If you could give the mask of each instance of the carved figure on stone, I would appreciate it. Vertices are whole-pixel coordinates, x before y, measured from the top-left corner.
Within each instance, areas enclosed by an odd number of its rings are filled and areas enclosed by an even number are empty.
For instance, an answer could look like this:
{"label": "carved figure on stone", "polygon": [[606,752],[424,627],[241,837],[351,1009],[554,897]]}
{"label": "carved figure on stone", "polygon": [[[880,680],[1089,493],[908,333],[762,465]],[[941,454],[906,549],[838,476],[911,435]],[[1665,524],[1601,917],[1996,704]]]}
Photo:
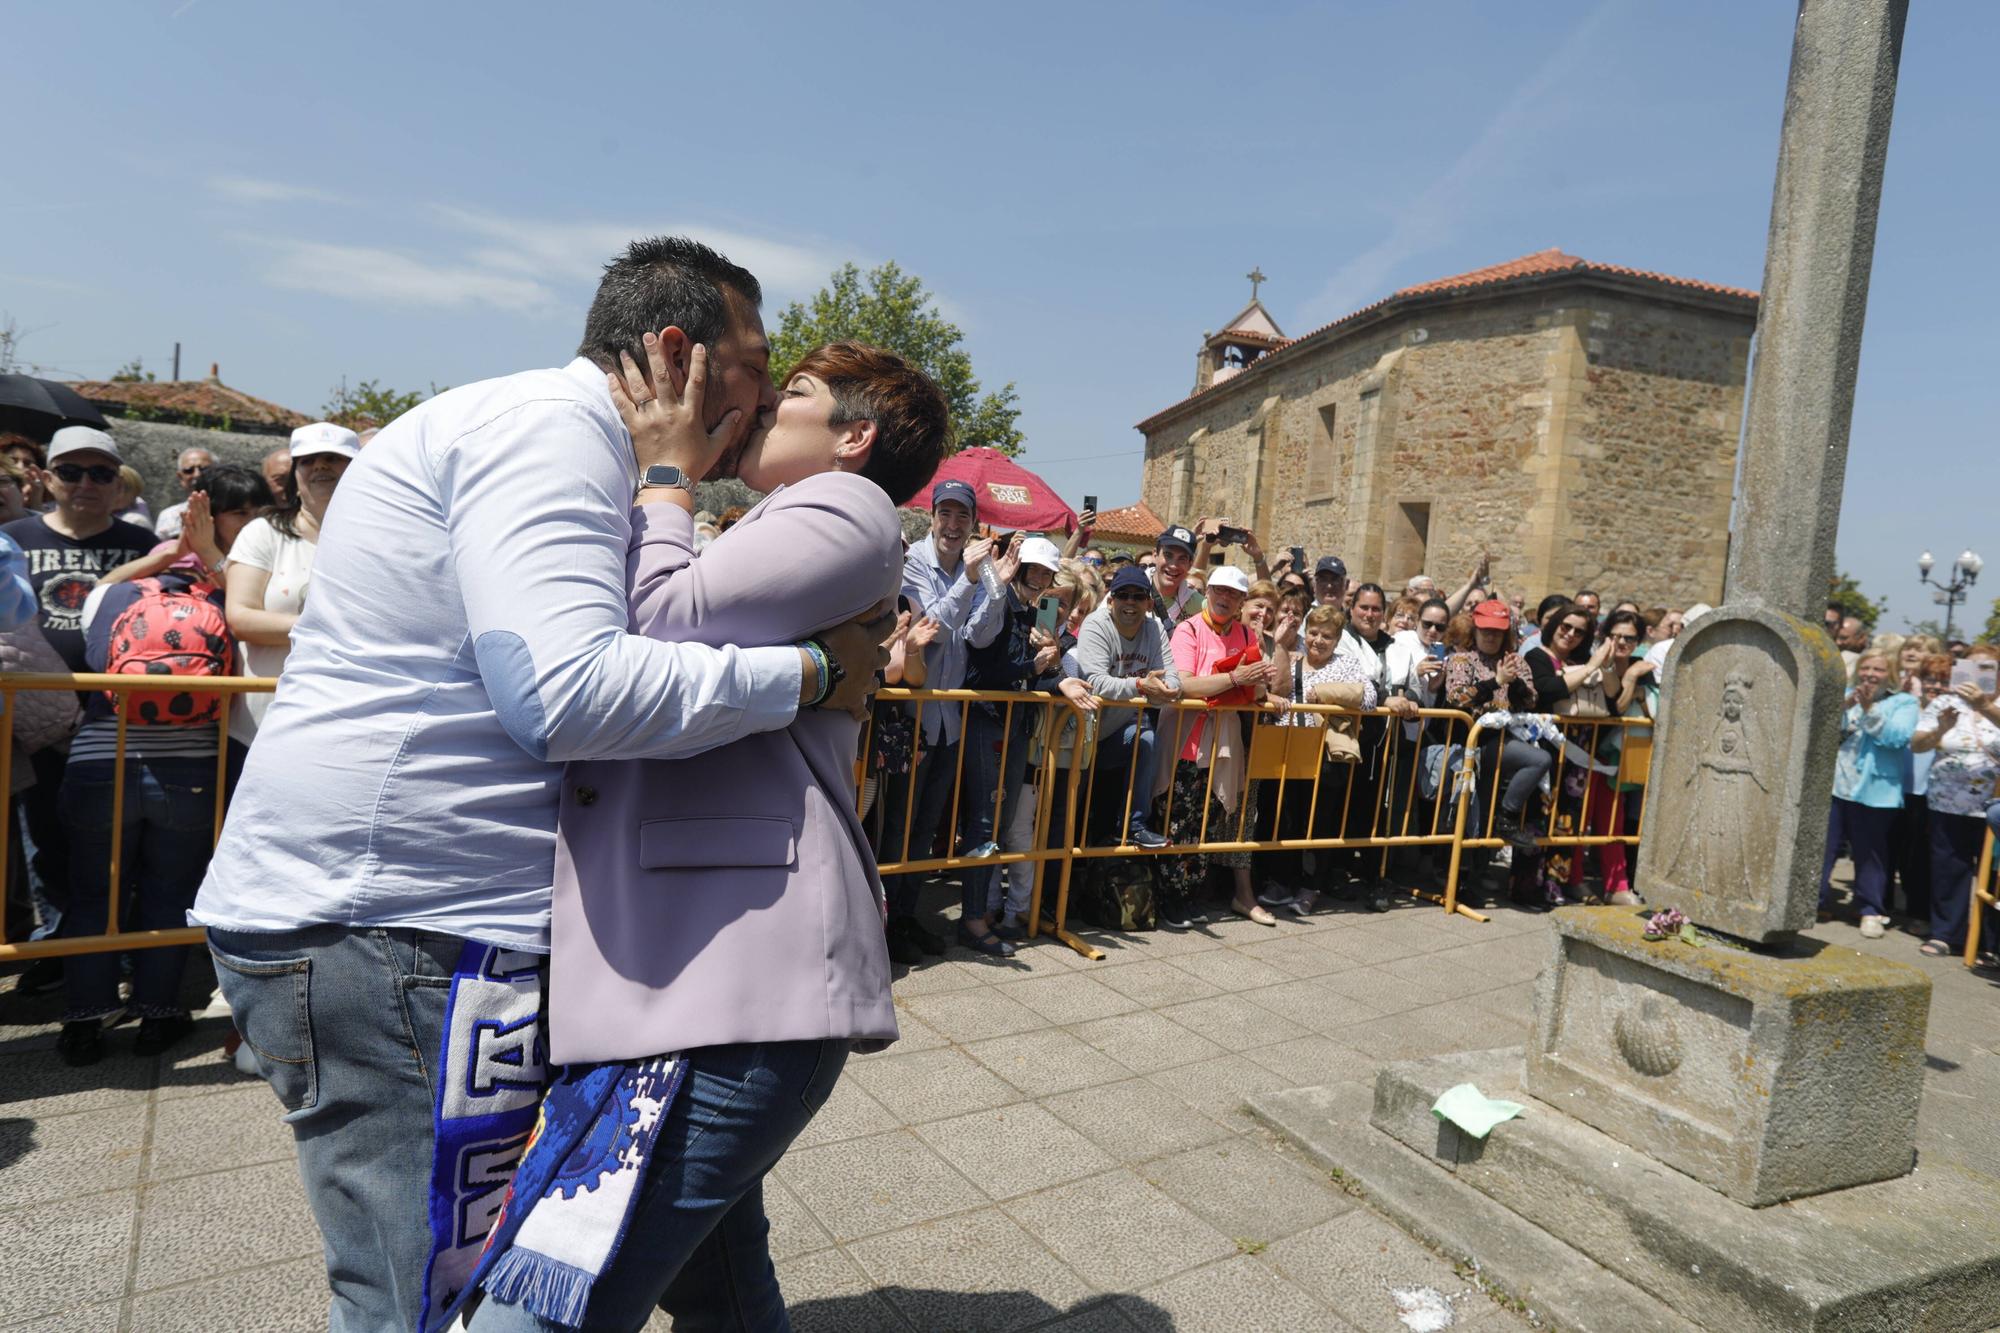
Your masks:
{"label": "carved figure on stone", "polygon": [[1750,852],[1754,812],[1764,805],[1754,797],[1771,792],[1767,766],[1770,759],[1750,703],[1755,680],[1739,670],[1725,676],[1717,718],[1700,757],[1687,775],[1688,816],[1681,827],[1681,841],[1667,864],[1669,877],[1713,894],[1737,891],[1749,897],[1753,892]]}

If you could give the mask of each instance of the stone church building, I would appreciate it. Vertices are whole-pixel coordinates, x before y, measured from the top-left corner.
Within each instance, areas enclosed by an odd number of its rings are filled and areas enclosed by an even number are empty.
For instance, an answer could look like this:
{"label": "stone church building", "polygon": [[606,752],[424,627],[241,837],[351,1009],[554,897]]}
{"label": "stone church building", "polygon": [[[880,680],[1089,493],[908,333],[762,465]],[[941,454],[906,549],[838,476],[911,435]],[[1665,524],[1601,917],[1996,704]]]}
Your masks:
{"label": "stone church building", "polygon": [[1339,554],[1353,574],[1391,587],[1422,570],[1447,589],[1461,582],[1484,550],[1493,554],[1496,585],[1529,600],[1582,588],[1674,607],[1721,600],[1756,292],[1590,262],[1553,250],[1409,288],[1299,338],[1287,339],[1257,297],[1219,332],[1203,337],[1192,395],[1138,423],[1145,438],[1143,505],[1171,523],[1212,516],[1255,528],[1270,556],[1301,543],[1310,557]]}

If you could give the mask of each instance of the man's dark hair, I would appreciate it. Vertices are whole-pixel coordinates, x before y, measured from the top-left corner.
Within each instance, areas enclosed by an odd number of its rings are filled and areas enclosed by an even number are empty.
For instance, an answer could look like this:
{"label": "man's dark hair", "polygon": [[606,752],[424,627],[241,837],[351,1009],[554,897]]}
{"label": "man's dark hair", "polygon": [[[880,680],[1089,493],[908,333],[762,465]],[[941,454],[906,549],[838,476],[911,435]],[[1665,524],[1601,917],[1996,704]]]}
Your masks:
{"label": "man's dark hair", "polygon": [[664,236],[635,240],[622,255],[608,264],[590,309],[578,353],[607,369],[616,369],[620,350],[627,352],[644,368],[643,336],[669,326],[679,327],[692,342],[713,346],[731,327],[727,287],[754,308],[761,306],[761,286],[753,275],[710,248],[686,237]]}
{"label": "man's dark hair", "polygon": [[245,507],[262,511],[272,506],[273,496],[265,479],[258,470],[240,464],[221,463],[207,466],[192,484],[190,490],[207,493],[212,513],[228,513]]}

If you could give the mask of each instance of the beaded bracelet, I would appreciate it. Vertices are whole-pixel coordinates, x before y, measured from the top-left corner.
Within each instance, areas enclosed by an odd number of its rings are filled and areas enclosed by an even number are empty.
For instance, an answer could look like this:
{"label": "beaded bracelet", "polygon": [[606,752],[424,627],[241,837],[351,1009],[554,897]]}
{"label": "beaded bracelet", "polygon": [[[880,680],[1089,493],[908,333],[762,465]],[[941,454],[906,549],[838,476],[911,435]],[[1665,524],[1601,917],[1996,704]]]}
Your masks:
{"label": "beaded bracelet", "polygon": [[818,676],[818,688],[816,694],[805,704],[805,708],[816,708],[825,702],[834,687],[833,673],[830,661],[824,649],[817,640],[807,639],[801,645],[813,662]]}

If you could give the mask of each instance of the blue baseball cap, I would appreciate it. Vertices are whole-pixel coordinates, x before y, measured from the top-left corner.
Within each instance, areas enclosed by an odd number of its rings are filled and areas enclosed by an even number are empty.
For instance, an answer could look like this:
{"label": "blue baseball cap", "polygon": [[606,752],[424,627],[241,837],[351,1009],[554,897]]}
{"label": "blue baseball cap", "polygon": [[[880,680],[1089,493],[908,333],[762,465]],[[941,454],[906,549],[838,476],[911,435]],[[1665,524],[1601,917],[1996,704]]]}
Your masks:
{"label": "blue baseball cap", "polygon": [[947,501],[956,501],[964,505],[973,516],[977,516],[977,503],[975,493],[969,484],[961,480],[952,479],[939,482],[933,489],[931,500],[931,506],[933,510],[941,503]]}
{"label": "blue baseball cap", "polygon": [[1347,577],[1347,569],[1342,560],[1336,556],[1329,555],[1318,558],[1315,568],[1315,574],[1330,574],[1343,580]]}
{"label": "blue baseball cap", "polygon": [[1123,589],[1132,588],[1144,590],[1150,595],[1153,591],[1151,580],[1144,570],[1135,565],[1127,565],[1120,568],[1110,581],[1107,592],[1113,596]]}

